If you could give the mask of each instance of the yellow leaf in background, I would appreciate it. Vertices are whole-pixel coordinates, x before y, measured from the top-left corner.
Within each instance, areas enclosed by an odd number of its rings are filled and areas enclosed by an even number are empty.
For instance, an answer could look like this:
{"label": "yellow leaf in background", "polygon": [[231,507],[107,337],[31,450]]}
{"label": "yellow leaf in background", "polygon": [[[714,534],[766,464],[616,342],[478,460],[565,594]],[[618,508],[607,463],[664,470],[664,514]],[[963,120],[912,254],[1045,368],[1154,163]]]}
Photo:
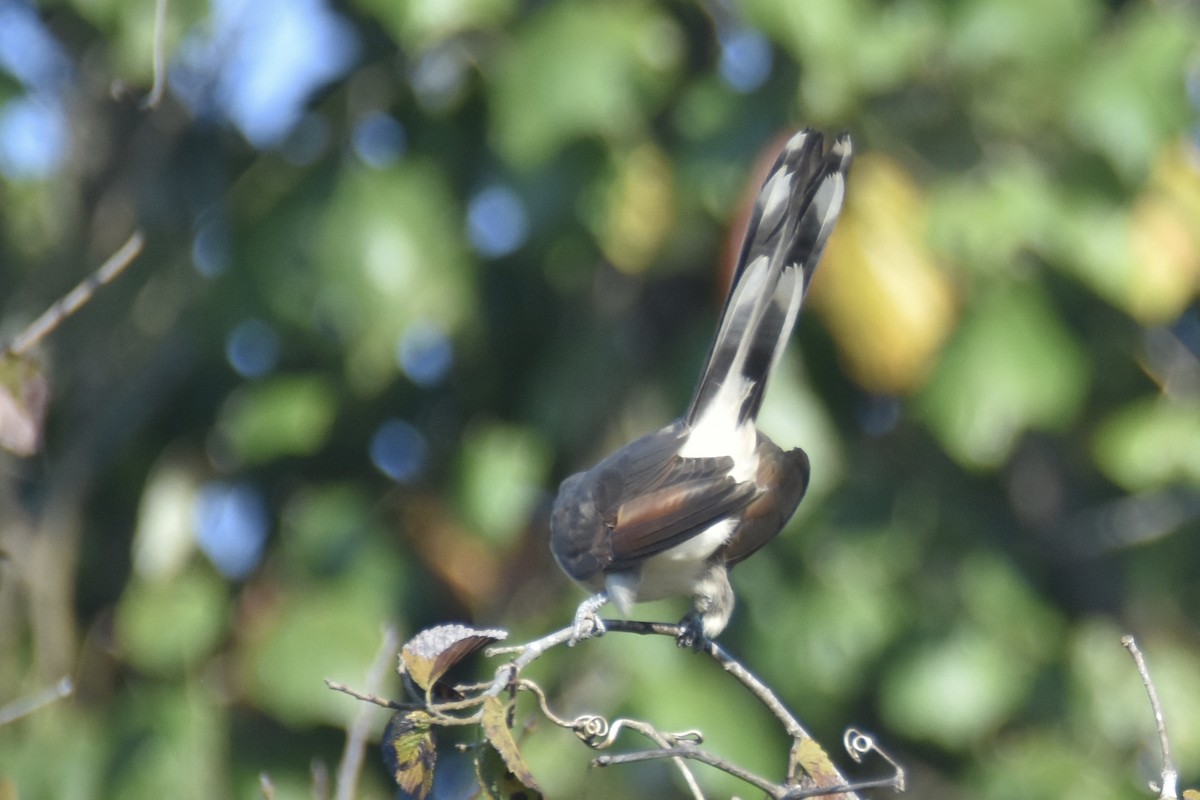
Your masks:
{"label": "yellow leaf in background", "polygon": [[41,367],[24,357],[0,350],[0,447],[21,456],[31,456],[40,449],[46,410],[49,399],[49,383]]}
{"label": "yellow leaf in background", "polygon": [[618,167],[619,172],[609,190],[601,246],[606,257],[619,269],[627,273],[639,273],[645,270],[656,258],[672,229],[675,213],[673,178],[669,161],[660,150],[650,145],[642,145],[624,157]]}
{"label": "yellow leaf in background", "polygon": [[940,271],[924,241],[926,219],[924,198],[914,179],[897,163],[880,154],[858,155],[851,172],[845,206],[815,279],[812,303],[823,317],[853,379],[870,392],[908,394],[923,383],[936,354],[954,326],[957,310],[953,289],[947,277]]}
{"label": "yellow leaf in background", "polygon": [[1142,324],[1160,324],[1176,318],[1200,292],[1200,154],[1190,145],[1178,144],[1164,149],[1158,156],[1149,184],[1135,203],[1130,214],[1130,248],[1133,267],[1129,289],[1128,309]]}

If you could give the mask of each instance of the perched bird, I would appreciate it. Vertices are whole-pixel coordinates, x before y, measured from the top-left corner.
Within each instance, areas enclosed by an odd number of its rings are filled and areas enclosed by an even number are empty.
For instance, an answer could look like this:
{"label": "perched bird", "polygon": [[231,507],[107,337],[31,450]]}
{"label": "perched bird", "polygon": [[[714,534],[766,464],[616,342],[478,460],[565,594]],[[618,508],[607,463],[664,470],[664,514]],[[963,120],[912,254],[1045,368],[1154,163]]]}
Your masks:
{"label": "perched bird", "polygon": [[682,418],[617,450],[590,469],[568,477],[561,484],[551,516],[551,550],[568,576],[598,594],[582,602],[576,615],[573,641],[604,632],[596,611],[611,600],[626,617],[634,603],[691,594],[694,608],[683,618],[679,645],[693,648],[720,634],[729,621],[735,602],[727,571],[777,536],[806,492],[810,471],[808,456],[799,448],[785,452],[755,427],[771,370],[779,360],[796,321],[809,282],[840,212],[851,155],[851,139],[843,133],[826,152],[822,133],[804,129],[789,140],[759,191],[716,336],[688,411]]}

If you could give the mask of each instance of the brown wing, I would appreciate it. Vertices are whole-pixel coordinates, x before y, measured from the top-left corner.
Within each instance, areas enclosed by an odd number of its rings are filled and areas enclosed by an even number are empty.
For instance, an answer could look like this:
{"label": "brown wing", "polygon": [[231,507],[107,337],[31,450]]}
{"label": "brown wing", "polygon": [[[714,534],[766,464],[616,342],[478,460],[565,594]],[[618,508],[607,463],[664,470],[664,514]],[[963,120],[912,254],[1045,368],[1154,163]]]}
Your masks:
{"label": "brown wing", "polygon": [[678,453],[685,427],[676,423],[630,444],[593,468],[596,489],[593,495],[597,513],[610,531],[611,569],[621,569],[685,541],[750,502],[758,492],[754,483],[739,483],[729,476],[733,459],[726,457],[693,459],[681,458]]}
{"label": "brown wing", "polygon": [[806,492],[810,474],[809,458],[800,447],[784,452],[760,431],[758,450],[759,463],[756,481],[764,490],[745,507],[738,526],[727,540],[723,552],[724,559],[730,567],[750,556],[776,536],[788,522]]}
{"label": "brown wing", "polygon": [[562,482],[551,518],[551,549],[562,568],[575,579],[590,586],[601,573],[633,567],[641,560],[679,544],[751,502],[759,491],[754,483],[739,483],[728,475],[733,463],[730,457],[684,459],[677,455],[688,429],[678,421],[615,452],[588,471],[573,475]]}

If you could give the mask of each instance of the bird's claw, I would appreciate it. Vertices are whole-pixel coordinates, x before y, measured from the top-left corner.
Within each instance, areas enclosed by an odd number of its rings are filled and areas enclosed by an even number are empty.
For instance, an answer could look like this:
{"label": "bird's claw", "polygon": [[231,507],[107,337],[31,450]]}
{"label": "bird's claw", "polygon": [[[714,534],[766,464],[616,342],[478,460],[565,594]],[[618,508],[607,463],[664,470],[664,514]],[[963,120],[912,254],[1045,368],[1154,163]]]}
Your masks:
{"label": "bird's claw", "polygon": [[607,596],[601,594],[589,598],[579,605],[574,618],[571,635],[567,642],[568,647],[574,647],[578,642],[601,636],[606,632],[606,627],[597,612],[608,600]]}
{"label": "bird's claw", "polygon": [[710,640],[703,632],[703,619],[700,615],[688,614],[679,623],[680,631],[676,638],[676,643],[679,648],[699,652],[705,648]]}

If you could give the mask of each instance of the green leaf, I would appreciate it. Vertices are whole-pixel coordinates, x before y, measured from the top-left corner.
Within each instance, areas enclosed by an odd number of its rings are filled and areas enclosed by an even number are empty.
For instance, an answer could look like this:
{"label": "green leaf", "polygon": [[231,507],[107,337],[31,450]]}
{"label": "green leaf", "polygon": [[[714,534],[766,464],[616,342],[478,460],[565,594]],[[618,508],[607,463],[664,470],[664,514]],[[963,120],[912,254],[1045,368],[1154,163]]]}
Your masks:
{"label": "green leaf", "polygon": [[1004,462],[1020,435],[1028,429],[1061,429],[1074,420],[1086,392],[1088,379],[1086,361],[1079,345],[1057,319],[1056,312],[1036,285],[1029,284],[993,289],[972,309],[942,358],[919,400],[924,417],[950,455],[968,467],[992,468]]}
{"label": "green leaf", "polygon": [[498,751],[493,747],[479,747],[475,760],[475,770],[477,782],[485,800],[541,800],[543,793],[525,785],[511,772]]}
{"label": "green leaf", "polygon": [[372,510],[378,499],[359,484],[347,482],[307,486],[290,497],[281,514],[280,554],[285,565],[294,573],[318,578],[353,568],[353,555],[367,540],[385,535],[383,528],[372,518]]}
{"label": "green leaf", "polygon": [[491,95],[496,147],[515,167],[532,168],[554,157],[571,140],[585,136],[620,137],[641,129],[672,85],[682,56],[681,34],[673,21],[647,5],[624,2],[599,4],[564,3],[547,5],[521,30],[490,76],[495,87]]}
{"label": "green leaf", "polygon": [[250,702],[290,725],[346,724],[357,711],[344,695],[326,690],[323,681],[327,678],[347,682],[359,680],[375,657],[381,638],[381,626],[394,611],[392,605],[402,573],[392,553],[382,545],[357,550],[355,557],[338,576],[317,582],[293,581],[284,589],[263,592],[260,603],[239,627],[238,677]]}
{"label": "green leaf", "polygon": [[1108,477],[1128,491],[1141,491],[1182,482],[1200,485],[1200,406],[1193,402],[1183,402],[1161,397],[1139,400],[1116,412],[1106,420],[1096,434],[1093,447],[1097,464]]}
{"label": "green leaf", "polygon": [[426,319],[451,335],[474,316],[474,277],[461,228],[463,212],[447,181],[446,174],[431,164],[407,159],[386,170],[345,171],[341,176],[322,223],[319,247],[323,304],[343,312],[333,314],[331,320],[346,341],[347,374],[353,389],[364,395],[376,394],[397,376],[395,349],[401,335],[412,322]]}
{"label": "green leaf", "polygon": [[421,710],[397,711],[388,722],[382,738],[381,747],[384,763],[393,778],[403,791],[421,800],[427,797],[432,789],[437,753],[429,714]]}
{"label": "green leaf", "polygon": [[543,487],[550,467],[550,456],[547,446],[539,435],[530,429],[490,422],[480,422],[471,426],[463,437],[460,485],[463,509],[473,527],[487,537],[498,542],[509,542],[522,530]]}
{"label": "green leaf", "polygon": [[196,565],[182,573],[161,581],[135,580],[128,585],[117,606],[116,619],[117,636],[126,657],[137,668],[154,673],[171,673],[197,665],[220,641],[226,631],[228,596],[223,582],[208,569]]}
{"label": "green leaf", "polygon": [[966,752],[983,737],[997,729],[1024,700],[1032,686],[1029,660],[1010,652],[1000,641],[965,627],[942,641],[921,645],[891,667],[882,684],[882,710],[884,718],[896,732],[933,742],[952,752]]}
{"label": "green leaf", "polygon": [[219,426],[237,457],[247,464],[256,464],[291,455],[312,455],[325,443],[336,413],[336,394],[325,378],[318,376],[278,376],[243,388],[231,396],[221,411]]}
{"label": "green leaf", "polygon": [[1187,97],[1188,59],[1193,59],[1200,30],[1196,15],[1182,8],[1134,6],[1106,40],[1093,47],[1086,62],[1081,65],[1067,111],[1074,133],[1083,143],[1099,150],[1126,179],[1141,182],[1154,158],[1167,141],[1185,132],[1194,121],[1194,110]]}
{"label": "green leaf", "polygon": [[397,41],[414,48],[423,48],[465,31],[494,27],[511,16],[515,3],[511,0],[410,0],[403,2],[392,0],[356,0],[356,4],[377,18],[392,34]]}

